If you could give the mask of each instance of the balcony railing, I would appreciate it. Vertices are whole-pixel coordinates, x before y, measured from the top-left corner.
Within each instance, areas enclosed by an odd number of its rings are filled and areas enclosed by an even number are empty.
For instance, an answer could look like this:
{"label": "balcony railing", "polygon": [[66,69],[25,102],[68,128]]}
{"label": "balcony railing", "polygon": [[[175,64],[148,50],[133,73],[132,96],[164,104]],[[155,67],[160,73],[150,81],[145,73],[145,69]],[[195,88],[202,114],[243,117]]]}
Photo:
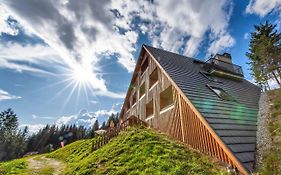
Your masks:
{"label": "balcony railing", "polygon": [[230,63],[220,60],[213,58],[211,58],[204,63],[204,67],[210,72],[216,71],[220,71],[239,76],[244,77],[243,73],[242,68],[241,66]]}

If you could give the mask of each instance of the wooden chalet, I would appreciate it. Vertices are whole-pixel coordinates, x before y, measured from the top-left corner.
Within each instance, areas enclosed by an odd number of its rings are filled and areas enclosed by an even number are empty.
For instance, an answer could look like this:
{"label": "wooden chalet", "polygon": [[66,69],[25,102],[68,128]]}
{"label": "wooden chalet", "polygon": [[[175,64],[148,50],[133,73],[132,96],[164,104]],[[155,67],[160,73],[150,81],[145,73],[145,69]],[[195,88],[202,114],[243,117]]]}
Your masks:
{"label": "wooden chalet", "polygon": [[260,88],[244,79],[243,75],[242,68],[232,63],[231,56],[226,53],[222,55],[218,54],[205,62],[152,47],[143,45],[123,106],[120,113],[121,122],[131,117],[136,117],[144,121],[150,126],[196,149],[211,156],[232,167],[242,174],[248,174],[252,172],[254,167],[256,146],[256,135],[257,125],[258,103],[260,95]]}

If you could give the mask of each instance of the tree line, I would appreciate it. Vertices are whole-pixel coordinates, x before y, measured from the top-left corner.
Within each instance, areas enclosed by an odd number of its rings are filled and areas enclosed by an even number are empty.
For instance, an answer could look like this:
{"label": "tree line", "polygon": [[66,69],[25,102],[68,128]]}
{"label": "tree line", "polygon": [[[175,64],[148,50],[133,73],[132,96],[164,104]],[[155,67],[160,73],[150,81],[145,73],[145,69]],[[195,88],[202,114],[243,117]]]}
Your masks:
{"label": "tree line", "polygon": [[28,153],[34,152],[39,153],[44,153],[52,151],[59,148],[64,145],[68,144],[81,139],[86,139],[95,137],[97,135],[95,131],[102,129],[107,129],[110,127],[116,127],[118,124],[118,114],[111,114],[108,119],[107,122],[103,122],[100,127],[98,120],[95,121],[92,127],[88,128],[83,126],[71,125],[63,125],[59,126],[55,125],[47,125],[36,133],[30,135],[28,131],[28,126],[23,129],[19,129],[18,119],[16,114],[12,109],[8,109],[0,113],[0,161],[4,161],[13,159],[21,157]]}
{"label": "tree line", "polygon": [[272,24],[267,21],[263,24],[258,25],[254,25],[255,31],[251,33],[251,37],[249,47],[249,52],[246,54],[250,61],[249,63],[251,67],[252,73],[256,81],[260,86],[265,88],[265,90],[270,89],[269,81],[274,81],[281,88],[281,33],[277,31],[277,25]]}

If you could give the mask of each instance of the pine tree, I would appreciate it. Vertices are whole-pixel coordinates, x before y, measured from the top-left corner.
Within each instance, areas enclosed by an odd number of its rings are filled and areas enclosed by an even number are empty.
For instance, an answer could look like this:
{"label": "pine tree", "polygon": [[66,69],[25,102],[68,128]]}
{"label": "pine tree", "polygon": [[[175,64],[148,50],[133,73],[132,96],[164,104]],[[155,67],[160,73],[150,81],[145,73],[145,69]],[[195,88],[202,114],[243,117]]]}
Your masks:
{"label": "pine tree", "polygon": [[270,79],[274,79],[281,88],[281,33],[278,33],[276,29],[276,25],[270,24],[267,20],[264,24],[256,25],[254,26],[255,30],[251,35],[251,38],[249,48],[249,53],[246,54],[250,60],[251,69],[256,80],[260,85],[267,86]]}
{"label": "pine tree", "polygon": [[9,108],[9,109],[6,110],[0,113],[0,161],[4,160],[8,160],[20,157],[24,154],[26,150],[27,142],[26,143],[28,129],[27,127],[22,131],[18,129],[18,120],[16,115],[13,110]]}
{"label": "pine tree", "polygon": [[102,129],[106,129],[107,128],[105,120],[102,124],[103,125],[99,128]]}
{"label": "pine tree", "polygon": [[115,126],[115,122],[114,123],[115,120],[115,115],[112,113],[109,117],[107,123],[107,127],[110,127],[111,122],[113,122],[114,124],[113,128]]}

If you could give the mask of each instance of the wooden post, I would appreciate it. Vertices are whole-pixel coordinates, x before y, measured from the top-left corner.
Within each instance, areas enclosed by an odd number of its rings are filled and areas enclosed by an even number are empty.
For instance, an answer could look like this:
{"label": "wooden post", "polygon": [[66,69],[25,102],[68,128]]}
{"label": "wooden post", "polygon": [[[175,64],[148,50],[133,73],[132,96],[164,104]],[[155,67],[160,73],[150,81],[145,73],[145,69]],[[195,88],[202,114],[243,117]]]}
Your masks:
{"label": "wooden post", "polygon": [[183,114],[182,110],[181,97],[179,93],[177,96],[179,105],[179,110],[180,116],[181,126],[182,136],[182,140],[185,144],[185,134],[184,129]]}

